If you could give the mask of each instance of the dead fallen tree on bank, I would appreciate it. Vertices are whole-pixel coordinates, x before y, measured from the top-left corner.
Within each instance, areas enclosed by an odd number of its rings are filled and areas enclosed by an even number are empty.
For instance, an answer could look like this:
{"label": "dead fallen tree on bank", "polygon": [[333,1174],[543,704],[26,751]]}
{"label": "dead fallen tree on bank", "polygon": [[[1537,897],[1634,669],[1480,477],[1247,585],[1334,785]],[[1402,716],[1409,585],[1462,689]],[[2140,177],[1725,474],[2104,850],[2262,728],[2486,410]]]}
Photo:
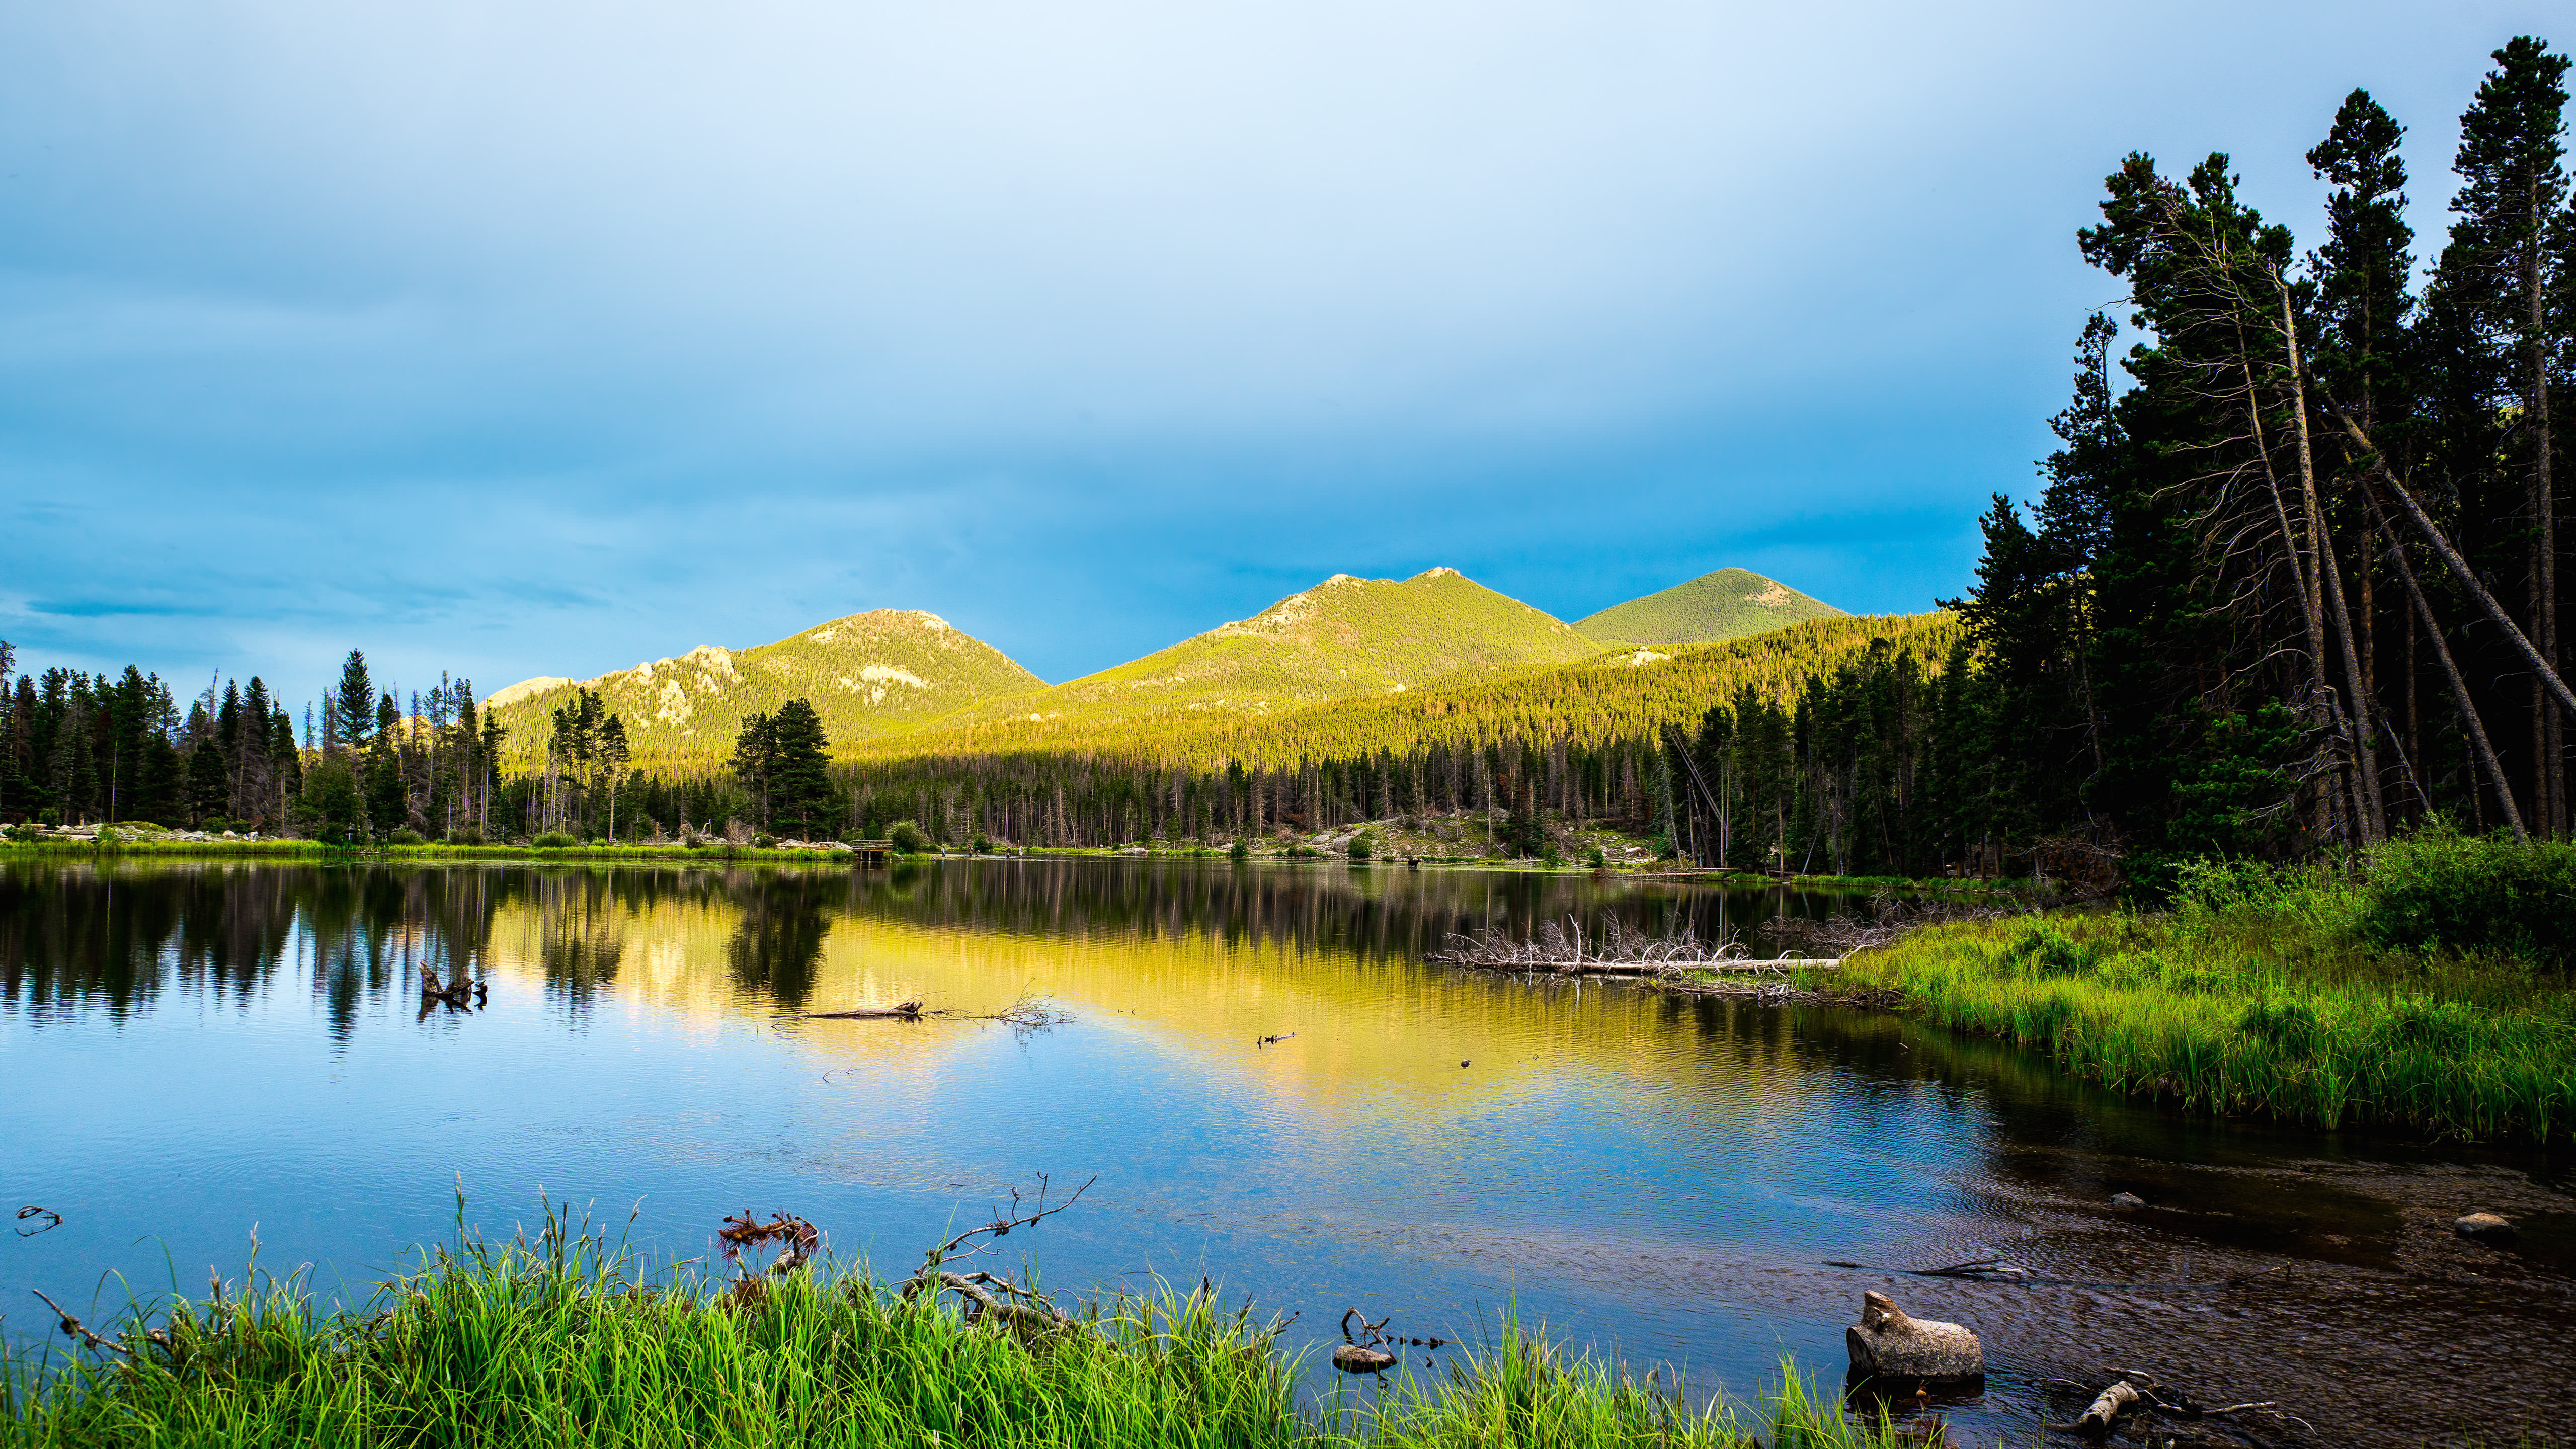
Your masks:
{"label": "dead fallen tree on bank", "polygon": [[1035,1210],[1022,1212],[1023,1198],[1017,1188],[1011,1189],[1011,1207],[986,1225],[966,1230],[928,1252],[921,1268],[898,1286],[898,1297],[909,1301],[926,1292],[933,1301],[944,1293],[954,1293],[962,1302],[966,1319],[972,1323],[988,1317],[1024,1333],[1048,1333],[1081,1326],[1082,1320],[1058,1307],[1049,1296],[985,1270],[958,1272],[951,1265],[991,1251],[1001,1237],[1072,1207],[1097,1179],[1096,1175],[1052,1207],[1047,1202],[1050,1187],[1047,1175],[1040,1172]]}
{"label": "dead fallen tree on bank", "polygon": [[1843,913],[1821,920],[1775,915],[1761,929],[1773,939],[1804,944],[1829,952],[1836,959],[1862,951],[1890,946],[1913,931],[1926,926],[1959,922],[1987,922],[2027,913],[2028,906],[2001,907],[1950,901],[1901,901],[1883,891],[1872,898],[1867,917]]}
{"label": "dead fallen tree on bank", "polygon": [[1428,954],[1428,960],[1476,969],[1557,975],[1686,981],[1698,973],[1732,973],[1783,976],[1800,969],[1832,969],[1840,964],[1838,958],[1785,957],[1776,959],[1753,958],[1743,943],[1731,936],[1718,941],[1703,941],[1687,926],[1675,935],[1656,937],[1627,929],[1614,917],[1605,923],[1598,937],[1589,936],[1580,922],[1570,917],[1565,922],[1543,921],[1530,939],[1520,940],[1492,927],[1471,935],[1451,933],[1443,950]]}

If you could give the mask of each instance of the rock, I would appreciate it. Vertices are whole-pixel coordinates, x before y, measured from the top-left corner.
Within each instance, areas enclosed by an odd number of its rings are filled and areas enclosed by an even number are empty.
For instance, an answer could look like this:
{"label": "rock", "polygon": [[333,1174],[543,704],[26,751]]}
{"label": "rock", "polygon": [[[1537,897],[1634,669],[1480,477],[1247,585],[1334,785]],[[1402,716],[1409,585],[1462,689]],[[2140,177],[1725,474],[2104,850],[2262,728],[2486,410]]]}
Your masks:
{"label": "rock", "polygon": [[2515,1226],[2509,1219],[2490,1211],[2476,1211],[2454,1219],[2453,1230],[2461,1236],[2481,1240],[2494,1240],[2510,1238],[2516,1234]]}
{"label": "rock", "polygon": [[1852,1371],[1878,1377],[1932,1380],[1956,1380],[1980,1377],[1983,1372],[1982,1344],[1971,1330],[1959,1324],[1910,1318],[1883,1293],[1866,1290],[1860,1324],[1847,1328],[1847,1346]]}
{"label": "rock", "polygon": [[2145,1201],[2136,1195],[2128,1192],[2120,1192],[2113,1195],[2110,1200],[2110,1206],[2126,1209],[2146,1207]]}
{"label": "rock", "polygon": [[1331,1360],[1335,1368],[1347,1373],[1380,1373],[1394,1366],[1396,1361],[1393,1355],[1384,1351],[1346,1342],[1333,1351]]}

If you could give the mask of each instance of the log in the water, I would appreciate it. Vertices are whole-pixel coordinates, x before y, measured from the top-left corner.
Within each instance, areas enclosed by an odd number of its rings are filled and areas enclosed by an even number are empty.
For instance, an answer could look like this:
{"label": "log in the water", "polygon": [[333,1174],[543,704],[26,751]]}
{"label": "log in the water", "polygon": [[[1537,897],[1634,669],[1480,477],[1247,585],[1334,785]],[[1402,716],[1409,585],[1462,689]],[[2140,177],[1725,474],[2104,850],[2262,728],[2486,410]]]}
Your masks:
{"label": "log in the water", "polygon": [[1695,971],[1722,973],[1771,973],[1791,969],[1837,970],[1843,958],[1730,959],[1676,963],[1654,967],[1597,960],[1516,962],[1499,969],[1555,972],[1559,974],[1616,977],[1669,977]]}
{"label": "log in the water", "polygon": [[862,1008],[828,1012],[802,1013],[806,1019],[890,1019],[919,1020],[923,1014],[923,1002],[913,999],[890,1007]]}

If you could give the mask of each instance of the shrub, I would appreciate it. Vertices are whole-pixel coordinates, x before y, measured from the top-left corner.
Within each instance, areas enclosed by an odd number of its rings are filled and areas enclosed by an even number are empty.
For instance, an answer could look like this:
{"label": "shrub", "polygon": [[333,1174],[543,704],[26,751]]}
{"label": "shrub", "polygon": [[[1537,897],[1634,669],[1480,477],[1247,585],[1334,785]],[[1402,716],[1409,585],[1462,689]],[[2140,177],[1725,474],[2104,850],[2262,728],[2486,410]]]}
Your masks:
{"label": "shrub", "polygon": [[452,831],[447,842],[454,845],[477,846],[484,844],[484,839],[479,830],[468,828]]}
{"label": "shrub", "polygon": [[777,847],[777,838],[765,832],[754,834],[751,844],[757,849],[771,849]]}
{"label": "shrub", "polygon": [[1228,851],[1229,857],[1236,862],[1248,861],[1252,853],[1248,842],[1238,839],[1233,842]]}
{"label": "shrub", "polygon": [[916,822],[909,820],[902,820],[894,823],[888,830],[888,838],[897,852],[908,855],[925,853],[931,844],[926,834]]}
{"label": "shrub", "polygon": [[558,831],[548,831],[534,836],[529,843],[533,849],[555,849],[573,847],[579,844],[578,840],[570,834]]}
{"label": "shrub", "polygon": [[2497,950],[2566,972],[2576,961],[2576,842],[2517,843],[2501,835],[2469,837],[2438,821],[2404,838],[2391,840],[2374,852],[2367,869],[2357,924],[2365,937],[2381,944],[2416,950]]}
{"label": "shrub", "polygon": [[1367,862],[1372,858],[1375,848],[1370,838],[1366,833],[1353,836],[1347,845],[1348,858],[1354,862]]}
{"label": "shrub", "polygon": [[1595,845],[1591,850],[1588,859],[1589,866],[1597,870],[1606,869],[1609,863],[1604,846]]}
{"label": "shrub", "polygon": [[388,844],[398,846],[416,846],[424,843],[424,837],[418,832],[407,827],[400,827],[390,832],[386,839]]}
{"label": "shrub", "polygon": [[994,846],[990,838],[979,831],[970,842],[970,849],[973,854],[982,855],[992,853]]}

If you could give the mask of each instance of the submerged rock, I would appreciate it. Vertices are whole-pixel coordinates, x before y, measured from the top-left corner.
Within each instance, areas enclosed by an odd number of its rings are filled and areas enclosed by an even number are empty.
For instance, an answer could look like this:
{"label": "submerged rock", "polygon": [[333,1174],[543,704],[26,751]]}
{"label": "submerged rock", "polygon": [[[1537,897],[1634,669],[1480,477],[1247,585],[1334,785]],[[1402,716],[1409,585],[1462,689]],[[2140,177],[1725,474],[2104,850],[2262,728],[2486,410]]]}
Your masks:
{"label": "submerged rock", "polygon": [[2464,1237],[2483,1240],[2497,1240],[2515,1236],[2515,1226],[2509,1219],[2490,1211],[2477,1211],[2458,1217],[2453,1224],[2454,1231]]}
{"label": "submerged rock", "polygon": [[2141,1208],[2147,1205],[2138,1195],[2126,1192],[2114,1193],[2110,1200],[2110,1205],[2116,1208]]}
{"label": "submerged rock", "polygon": [[1882,1293],[1866,1290],[1860,1324],[1847,1328],[1847,1346],[1852,1370],[1880,1377],[1949,1380],[1976,1378],[1983,1374],[1982,1345],[1972,1330],[1955,1323],[1913,1319]]}

